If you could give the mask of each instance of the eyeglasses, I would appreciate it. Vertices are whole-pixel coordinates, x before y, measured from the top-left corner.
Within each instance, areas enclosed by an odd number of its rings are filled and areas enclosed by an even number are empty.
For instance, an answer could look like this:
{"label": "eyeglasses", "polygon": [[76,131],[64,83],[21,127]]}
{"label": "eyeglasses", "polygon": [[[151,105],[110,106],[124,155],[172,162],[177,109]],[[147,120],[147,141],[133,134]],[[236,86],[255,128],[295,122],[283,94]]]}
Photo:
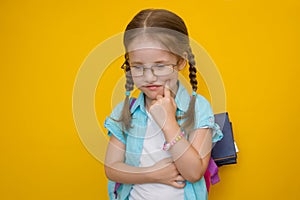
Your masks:
{"label": "eyeglasses", "polygon": [[152,73],[156,76],[163,76],[168,75],[174,72],[174,66],[175,68],[176,64],[154,64],[153,66],[152,64],[150,68],[146,68],[146,67],[142,65],[138,65],[130,66],[131,75],[135,77],[142,76],[144,75],[144,71],[147,69],[151,69]]}

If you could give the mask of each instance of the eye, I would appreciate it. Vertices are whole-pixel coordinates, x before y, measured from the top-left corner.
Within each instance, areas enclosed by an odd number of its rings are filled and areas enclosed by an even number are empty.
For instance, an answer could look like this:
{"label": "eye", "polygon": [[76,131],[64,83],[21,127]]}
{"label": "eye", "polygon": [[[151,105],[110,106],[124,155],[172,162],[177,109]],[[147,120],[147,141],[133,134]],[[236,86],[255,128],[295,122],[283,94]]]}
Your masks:
{"label": "eye", "polygon": [[154,65],[158,68],[162,68],[166,66],[167,65],[161,64],[156,64],[158,65]]}
{"label": "eye", "polygon": [[142,70],[143,68],[143,66],[141,65],[137,65],[130,67],[135,70]]}
{"label": "eye", "polygon": [[161,70],[165,68],[167,66],[164,64],[157,64],[153,66],[156,70]]}

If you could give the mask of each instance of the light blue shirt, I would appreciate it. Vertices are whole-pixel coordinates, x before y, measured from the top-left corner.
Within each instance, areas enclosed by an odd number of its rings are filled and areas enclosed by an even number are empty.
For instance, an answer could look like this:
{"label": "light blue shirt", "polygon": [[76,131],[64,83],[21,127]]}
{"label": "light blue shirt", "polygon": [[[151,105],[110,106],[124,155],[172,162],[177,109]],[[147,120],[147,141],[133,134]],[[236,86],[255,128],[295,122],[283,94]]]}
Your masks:
{"label": "light blue shirt", "polygon": [[[143,148],[143,142],[147,127],[147,123],[148,117],[145,109],[144,94],[141,92],[130,110],[132,114],[132,127],[127,131],[125,131],[125,140],[122,130],[122,124],[112,119],[119,119],[123,106],[123,102],[117,105],[109,117],[106,118],[104,125],[108,130],[109,135],[113,134],[115,137],[126,145],[125,163],[129,165],[139,167],[140,158]],[[212,128],[212,142],[214,143],[220,140],[223,136],[218,125],[214,122],[214,115],[208,101],[202,95],[197,95],[195,107],[195,123],[194,128],[196,129],[204,127]],[[184,200],[203,200],[207,199],[207,190],[204,178],[203,176],[199,181],[194,183],[186,182],[186,186],[184,188]],[[186,89],[178,82],[179,87],[175,99],[177,107],[176,116],[182,116],[188,109],[190,96]],[[132,184],[122,184],[118,191],[118,195],[117,199],[123,200],[127,200],[132,188]],[[114,190],[115,182],[109,181],[108,186],[109,196],[111,200],[115,199]],[[183,120],[179,120],[178,123],[182,124]]]}

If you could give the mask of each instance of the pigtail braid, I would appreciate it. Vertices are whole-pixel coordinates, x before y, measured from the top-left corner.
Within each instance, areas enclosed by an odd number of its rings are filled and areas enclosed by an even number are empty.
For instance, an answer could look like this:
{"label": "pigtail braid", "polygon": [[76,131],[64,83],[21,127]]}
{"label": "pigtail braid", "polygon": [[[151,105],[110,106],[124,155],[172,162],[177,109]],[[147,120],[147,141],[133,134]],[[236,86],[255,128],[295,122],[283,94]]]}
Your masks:
{"label": "pigtail braid", "polygon": [[122,128],[124,133],[124,129],[127,130],[130,128],[131,128],[131,124],[132,118],[130,110],[130,101],[129,94],[131,90],[132,92],[134,85],[134,83],[131,75],[130,68],[128,60],[128,54],[125,54],[125,61],[122,67],[124,69],[126,76],[126,82],[125,87],[126,91],[126,95],[123,106],[122,110],[121,115],[118,121],[120,121],[122,124]]}
{"label": "pigtail braid", "polygon": [[133,89],[134,84],[130,70],[130,67],[128,59],[128,54],[125,54],[125,61],[122,67],[123,67],[126,75],[126,82],[125,87],[126,91],[132,91]]}
{"label": "pigtail braid", "polygon": [[197,90],[197,86],[198,82],[197,81],[197,77],[196,72],[197,74],[196,63],[194,57],[194,55],[191,50],[191,48],[189,48],[188,53],[189,69],[189,74],[190,82],[192,86],[193,91],[196,92]]}
{"label": "pigtail braid", "polygon": [[189,72],[190,83],[192,87],[193,91],[193,95],[191,97],[190,104],[189,102],[189,107],[187,111],[184,116],[186,119],[185,123],[183,124],[183,128],[186,130],[191,130],[192,132],[195,122],[195,112],[196,94],[198,81],[197,80],[197,74],[196,63],[194,58],[194,54],[193,54],[191,49],[189,46],[188,52]]}

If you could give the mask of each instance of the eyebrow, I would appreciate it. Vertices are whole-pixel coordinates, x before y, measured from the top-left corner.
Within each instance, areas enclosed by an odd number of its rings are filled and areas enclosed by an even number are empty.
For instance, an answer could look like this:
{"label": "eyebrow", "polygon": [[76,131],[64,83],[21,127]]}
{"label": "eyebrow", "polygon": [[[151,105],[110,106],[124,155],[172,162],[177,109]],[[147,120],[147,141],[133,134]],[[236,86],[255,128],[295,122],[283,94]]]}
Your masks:
{"label": "eyebrow", "polygon": [[130,62],[131,65],[143,65],[143,63],[141,62]]}
{"label": "eyebrow", "polygon": [[[163,63],[167,63],[170,61],[164,60],[158,60],[152,63],[155,63],[153,64]],[[145,63],[138,61],[133,61],[135,62],[130,62],[130,64],[134,65],[138,65],[136,64],[141,65],[142,65]]]}

